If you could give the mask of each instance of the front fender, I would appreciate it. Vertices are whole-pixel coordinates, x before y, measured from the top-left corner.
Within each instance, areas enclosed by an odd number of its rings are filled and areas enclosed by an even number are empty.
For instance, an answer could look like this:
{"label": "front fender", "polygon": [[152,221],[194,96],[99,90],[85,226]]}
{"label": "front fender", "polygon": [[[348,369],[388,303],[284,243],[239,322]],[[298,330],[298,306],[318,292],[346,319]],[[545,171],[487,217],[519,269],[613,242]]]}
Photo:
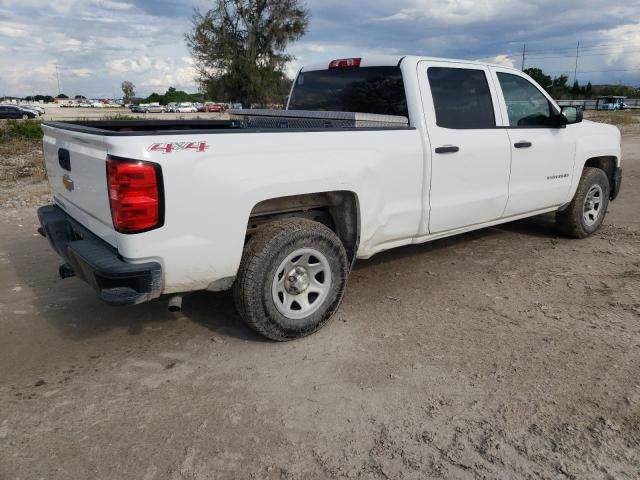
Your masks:
{"label": "front fender", "polygon": [[587,162],[592,159],[602,157],[609,157],[614,159],[616,169],[620,169],[622,159],[621,136],[620,130],[615,126],[587,121],[585,121],[581,124],[576,137],[576,155],[574,165],[573,179],[571,189],[567,199],[567,203],[571,202],[577,191],[583,171]]}

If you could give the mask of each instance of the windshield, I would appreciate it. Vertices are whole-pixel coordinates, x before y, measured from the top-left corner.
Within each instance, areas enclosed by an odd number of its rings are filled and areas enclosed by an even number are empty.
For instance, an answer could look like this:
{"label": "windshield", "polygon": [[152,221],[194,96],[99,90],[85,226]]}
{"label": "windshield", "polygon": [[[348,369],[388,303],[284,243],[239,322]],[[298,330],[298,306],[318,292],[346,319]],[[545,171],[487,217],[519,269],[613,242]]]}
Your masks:
{"label": "windshield", "polygon": [[289,104],[289,110],[332,111],[370,113],[375,114],[397,115],[408,117],[407,102],[401,70],[399,67],[359,67],[354,68],[340,68],[300,73],[296,81]]}

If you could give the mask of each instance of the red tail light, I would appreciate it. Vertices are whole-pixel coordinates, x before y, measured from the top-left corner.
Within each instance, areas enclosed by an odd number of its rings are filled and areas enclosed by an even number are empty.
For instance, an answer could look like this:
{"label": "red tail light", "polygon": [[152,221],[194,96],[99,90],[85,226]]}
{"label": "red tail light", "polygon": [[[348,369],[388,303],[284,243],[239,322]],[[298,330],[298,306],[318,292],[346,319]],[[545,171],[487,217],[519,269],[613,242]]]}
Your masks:
{"label": "red tail light", "polygon": [[154,163],[113,157],[108,157],[107,162],[107,174],[110,204],[114,228],[119,232],[128,234],[145,232],[163,226],[163,208],[162,175],[160,166]]}
{"label": "red tail light", "polygon": [[348,59],[340,59],[331,61],[329,65],[329,69],[341,68],[360,67],[361,63],[361,58],[350,58]]}

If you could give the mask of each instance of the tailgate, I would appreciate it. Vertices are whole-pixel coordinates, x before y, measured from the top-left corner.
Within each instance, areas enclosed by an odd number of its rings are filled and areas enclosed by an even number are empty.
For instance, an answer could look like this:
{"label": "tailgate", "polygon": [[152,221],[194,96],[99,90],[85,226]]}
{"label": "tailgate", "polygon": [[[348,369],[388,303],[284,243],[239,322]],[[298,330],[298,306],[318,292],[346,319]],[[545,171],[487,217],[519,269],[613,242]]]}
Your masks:
{"label": "tailgate", "polygon": [[106,171],[107,148],[104,137],[98,134],[81,133],[44,124],[43,149],[50,188],[54,196],[54,202],[80,224],[107,242],[116,247],[116,233],[113,227],[109,201]]}

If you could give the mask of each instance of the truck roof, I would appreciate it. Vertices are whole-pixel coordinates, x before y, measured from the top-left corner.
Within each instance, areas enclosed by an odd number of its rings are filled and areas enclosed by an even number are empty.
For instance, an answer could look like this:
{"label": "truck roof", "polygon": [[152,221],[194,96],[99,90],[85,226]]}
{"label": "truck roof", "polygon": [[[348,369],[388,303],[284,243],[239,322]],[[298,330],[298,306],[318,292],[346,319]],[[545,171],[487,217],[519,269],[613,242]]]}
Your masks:
{"label": "truck roof", "polygon": [[[481,66],[488,66],[513,70],[518,70],[515,68],[481,61],[435,57],[410,55],[374,55],[363,57],[343,57],[346,58],[361,58],[360,67],[387,66],[399,66],[402,61],[409,61],[415,63],[422,61],[427,61],[457,63]],[[323,70],[327,70],[330,62],[335,59],[329,59],[326,62],[306,65],[301,68],[300,72],[305,72]]]}

